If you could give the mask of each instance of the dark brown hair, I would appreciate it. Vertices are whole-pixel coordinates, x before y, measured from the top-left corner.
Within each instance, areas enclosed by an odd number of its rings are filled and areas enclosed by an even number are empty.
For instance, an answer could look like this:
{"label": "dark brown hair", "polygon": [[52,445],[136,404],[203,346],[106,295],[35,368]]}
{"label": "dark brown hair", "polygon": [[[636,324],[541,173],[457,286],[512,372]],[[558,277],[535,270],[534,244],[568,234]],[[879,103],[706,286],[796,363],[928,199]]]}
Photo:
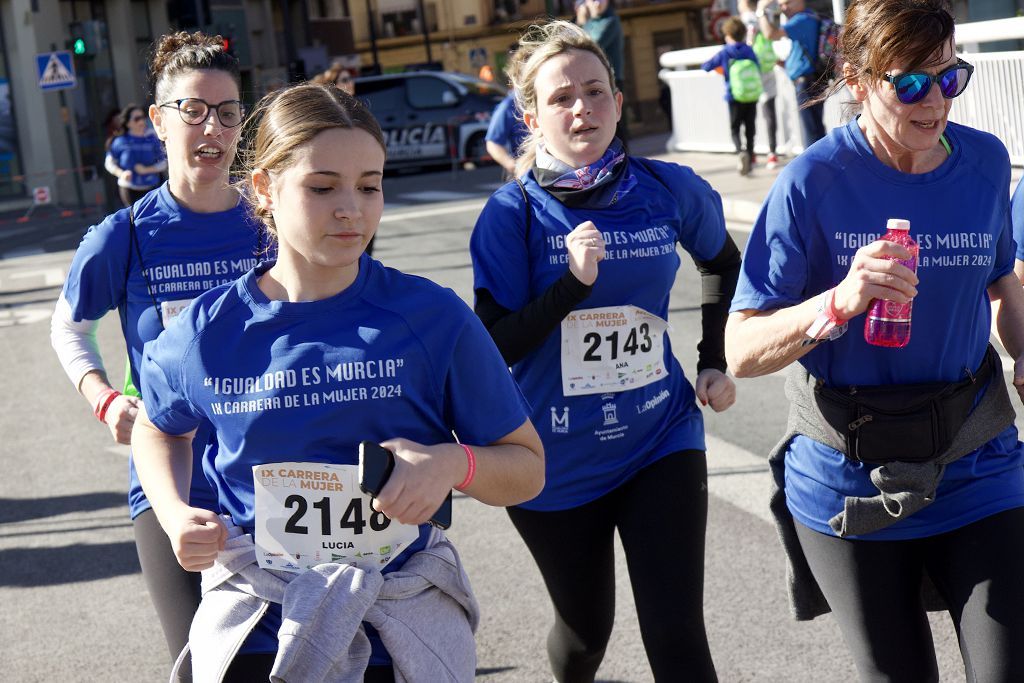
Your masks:
{"label": "dark brown hair", "polygon": [[731,16],[723,22],[722,29],[724,35],[730,37],[736,42],[740,43],[745,42],[747,29],[741,18],[735,16]]}
{"label": "dark brown hair", "polygon": [[221,35],[213,36],[200,32],[189,33],[180,31],[162,36],[154,47],[149,61],[150,84],[157,106],[166,99],[170,82],[178,75],[195,70],[209,70],[222,71],[230,75],[240,89],[240,73],[237,59],[225,51]]}
{"label": "dark brown hair", "polygon": [[[334,128],[361,130],[372,136],[386,153],[386,144],[379,124],[362,102],[332,85],[306,83],[286,87],[269,94],[259,101],[244,125],[242,143],[238,156],[246,175],[241,193],[249,204],[253,214],[266,225],[271,235],[276,235],[272,214],[259,206],[255,192],[251,191],[251,172],[257,169],[268,171],[285,169],[292,164],[295,150],[308,143],[320,133]],[[337,150],[337,154],[346,154],[347,150]]]}

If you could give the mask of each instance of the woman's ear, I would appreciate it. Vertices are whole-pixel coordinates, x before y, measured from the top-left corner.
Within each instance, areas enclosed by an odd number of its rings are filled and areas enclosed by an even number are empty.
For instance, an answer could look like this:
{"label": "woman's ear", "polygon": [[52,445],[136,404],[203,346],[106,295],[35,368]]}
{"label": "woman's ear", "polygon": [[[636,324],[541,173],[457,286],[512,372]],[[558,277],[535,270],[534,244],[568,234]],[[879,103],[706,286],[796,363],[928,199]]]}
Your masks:
{"label": "woman's ear", "polygon": [[148,111],[148,114],[158,138],[162,141],[166,141],[166,133],[162,116],[162,110],[154,104],[150,104]]}
{"label": "woman's ear", "polygon": [[524,123],[531,132],[535,132],[538,136],[542,135],[539,129],[539,123],[536,115],[531,112],[524,112],[523,119]]}
{"label": "woman's ear", "polygon": [[858,75],[857,69],[849,62],[845,62],[842,67],[843,75],[846,85],[854,99],[859,102],[863,102],[867,99],[868,89],[864,75]]}
{"label": "woman's ear", "polygon": [[269,211],[273,211],[272,184],[272,180],[268,171],[259,168],[251,171],[251,181],[257,200],[258,204],[262,210]]}

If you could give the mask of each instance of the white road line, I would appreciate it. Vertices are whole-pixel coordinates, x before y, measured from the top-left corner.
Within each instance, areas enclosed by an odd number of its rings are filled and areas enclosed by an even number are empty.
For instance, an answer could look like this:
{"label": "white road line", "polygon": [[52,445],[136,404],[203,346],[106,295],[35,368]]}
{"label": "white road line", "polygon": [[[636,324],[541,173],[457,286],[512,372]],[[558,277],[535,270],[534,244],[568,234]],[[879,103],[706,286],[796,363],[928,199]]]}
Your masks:
{"label": "white road line", "polygon": [[107,446],[106,450],[116,455],[120,455],[127,459],[130,455],[130,446],[126,445],[118,444]]}
{"label": "white road line", "polygon": [[478,211],[485,205],[486,200],[474,200],[474,201],[434,208],[415,211],[405,211],[393,212],[382,216],[380,223],[396,222],[406,220],[457,213],[462,213],[475,210]]}
{"label": "white road line", "polygon": [[766,457],[760,457],[710,434],[705,434],[709,475],[709,493],[769,523],[774,523],[768,508],[770,474]]}
{"label": "white road line", "polygon": [[43,269],[14,272],[5,276],[4,280],[17,280],[42,278],[45,287],[59,286],[63,284],[65,279],[65,272],[63,268],[57,267]]}

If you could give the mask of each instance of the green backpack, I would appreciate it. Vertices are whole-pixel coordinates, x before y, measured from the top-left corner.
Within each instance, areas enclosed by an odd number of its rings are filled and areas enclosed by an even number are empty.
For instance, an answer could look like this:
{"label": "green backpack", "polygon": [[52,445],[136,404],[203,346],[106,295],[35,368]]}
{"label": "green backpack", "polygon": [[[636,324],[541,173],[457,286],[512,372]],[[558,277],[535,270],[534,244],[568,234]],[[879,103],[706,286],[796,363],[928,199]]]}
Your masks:
{"label": "green backpack", "polygon": [[760,64],[760,69],[762,73],[766,73],[771,72],[778,60],[778,57],[774,50],[773,43],[762,33],[759,30],[755,35],[752,46]]}
{"label": "green backpack", "polygon": [[732,61],[729,66],[729,82],[730,92],[734,101],[744,103],[756,102],[759,98],[763,91],[761,79],[761,73],[757,63],[750,59],[738,59]]}

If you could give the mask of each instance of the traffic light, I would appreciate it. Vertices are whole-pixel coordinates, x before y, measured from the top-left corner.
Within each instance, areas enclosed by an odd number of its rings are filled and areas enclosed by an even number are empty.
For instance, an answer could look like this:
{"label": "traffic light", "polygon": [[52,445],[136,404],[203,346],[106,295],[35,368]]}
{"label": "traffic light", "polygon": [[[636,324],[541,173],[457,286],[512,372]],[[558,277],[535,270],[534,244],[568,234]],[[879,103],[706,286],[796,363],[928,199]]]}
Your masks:
{"label": "traffic light", "polygon": [[93,56],[100,53],[105,47],[105,33],[106,27],[104,22],[99,20],[89,20],[85,21],[73,22],[69,25],[70,40],[68,42],[68,46],[76,56]]}

